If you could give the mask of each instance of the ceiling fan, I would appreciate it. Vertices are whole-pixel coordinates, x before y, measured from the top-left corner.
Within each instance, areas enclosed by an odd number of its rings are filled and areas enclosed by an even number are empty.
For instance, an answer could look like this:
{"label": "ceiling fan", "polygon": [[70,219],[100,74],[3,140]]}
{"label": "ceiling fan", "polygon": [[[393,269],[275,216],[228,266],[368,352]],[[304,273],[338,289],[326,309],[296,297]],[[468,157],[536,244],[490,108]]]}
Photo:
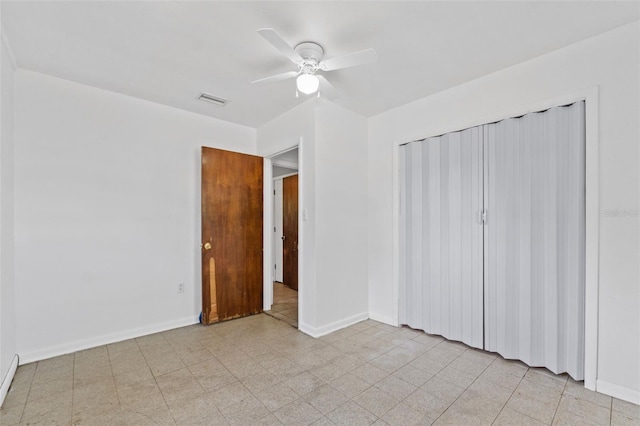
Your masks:
{"label": "ceiling fan", "polygon": [[270,28],[258,29],[258,33],[296,65],[298,69],[253,81],[252,83],[274,82],[296,77],[296,83],[297,91],[307,94],[317,93],[320,85],[322,90],[329,98],[337,97],[338,92],[320,72],[325,72],[367,64],[377,61],[377,55],[374,49],[368,49],[336,57],[323,60],[324,50],[319,44],[309,41],[300,43],[292,47],[274,30]]}

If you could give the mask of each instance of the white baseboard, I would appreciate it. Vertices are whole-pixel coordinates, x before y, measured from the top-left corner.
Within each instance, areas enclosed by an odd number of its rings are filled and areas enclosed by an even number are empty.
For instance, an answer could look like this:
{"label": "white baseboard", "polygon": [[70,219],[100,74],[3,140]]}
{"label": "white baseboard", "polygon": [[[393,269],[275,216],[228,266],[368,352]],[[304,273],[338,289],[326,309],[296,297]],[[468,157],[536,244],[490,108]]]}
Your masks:
{"label": "white baseboard", "polygon": [[369,314],[369,318],[376,321],[390,325],[395,326],[399,326],[397,319],[395,319],[390,316],[386,315],[382,315],[374,312],[370,312]]}
{"label": "white baseboard", "polygon": [[303,323],[299,323],[299,330],[313,337],[320,337],[349,326],[369,318],[368,312],[364,312],[320,327],[313,327]]}
{"label": "white baseboard", "polygon": [[601,380],[596,380],[596,388],[597,392],[601,393],[623,400],[636,404],[640,404],[640,391],[614,384]]}
{"label": "white baseboard", "polygon": [[138,337],[165,331],[198,323],[198,320],[191,317],[181,319],[142,327],[105,335],[88,338],[39,349],[27,352],[20,353],[20,365],[74,352]]}
{"label": "white baseboard", "polygon": [[3,403],[16,372],[19,362],[19,358],[17,354],[15,354],[13,359],[5,376],[2,380],[2,384],[0,386],[0,407]]}

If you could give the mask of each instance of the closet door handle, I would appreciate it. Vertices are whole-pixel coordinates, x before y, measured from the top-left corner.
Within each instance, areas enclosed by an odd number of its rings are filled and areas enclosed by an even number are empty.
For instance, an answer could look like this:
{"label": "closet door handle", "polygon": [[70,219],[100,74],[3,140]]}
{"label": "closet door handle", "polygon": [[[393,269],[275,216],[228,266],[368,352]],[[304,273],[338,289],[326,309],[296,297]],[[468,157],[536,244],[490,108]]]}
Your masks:
{"label": "closet door handle", "polygon": [[478,212],[478,223],[483,225],[486,224],[487,220],[486,210],[480,209]]}

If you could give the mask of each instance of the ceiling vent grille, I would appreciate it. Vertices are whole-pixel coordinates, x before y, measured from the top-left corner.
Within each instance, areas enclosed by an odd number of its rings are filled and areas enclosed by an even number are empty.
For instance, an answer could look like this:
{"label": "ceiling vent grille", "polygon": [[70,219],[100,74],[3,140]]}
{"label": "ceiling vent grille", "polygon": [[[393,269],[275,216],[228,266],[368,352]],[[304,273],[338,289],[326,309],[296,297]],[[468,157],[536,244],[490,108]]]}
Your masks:
{"label": "ceiling vent grille", "polygon": [[215,104],[219,106],[225,106],[229,101],[229,100],[212,95],[206,93],[202,93],[199,97],[199,100]]}

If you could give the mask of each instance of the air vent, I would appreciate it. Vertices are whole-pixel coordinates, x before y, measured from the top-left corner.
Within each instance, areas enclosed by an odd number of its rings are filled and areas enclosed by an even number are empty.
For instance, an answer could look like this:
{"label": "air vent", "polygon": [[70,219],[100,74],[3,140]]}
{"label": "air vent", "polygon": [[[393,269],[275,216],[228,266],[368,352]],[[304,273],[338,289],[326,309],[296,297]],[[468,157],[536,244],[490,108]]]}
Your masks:
{"label": "air vent", "polygon": [[214,96],[206,93],[202,93],[199,97],[199,100],[215,104],[219,106],[225,106],[229,101],[229,100]]}

